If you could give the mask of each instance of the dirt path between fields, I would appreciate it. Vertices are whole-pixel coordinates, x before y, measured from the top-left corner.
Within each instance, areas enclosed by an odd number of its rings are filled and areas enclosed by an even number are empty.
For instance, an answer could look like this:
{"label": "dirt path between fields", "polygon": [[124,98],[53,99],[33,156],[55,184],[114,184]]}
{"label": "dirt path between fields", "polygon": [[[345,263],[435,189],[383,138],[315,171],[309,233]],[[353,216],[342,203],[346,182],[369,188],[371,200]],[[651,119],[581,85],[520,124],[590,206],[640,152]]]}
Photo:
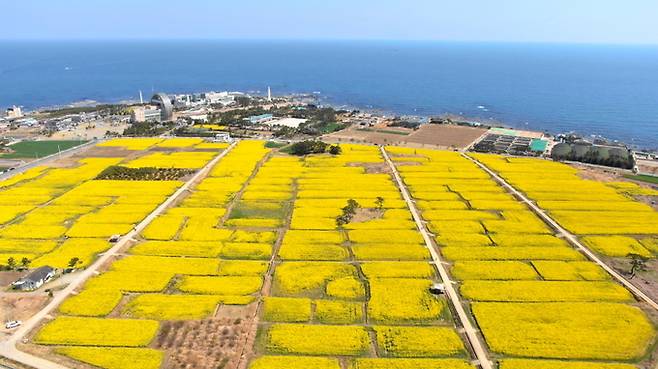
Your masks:
{"label": "dirt path between fields", "polygon": [[444,285],[447,296],[452,309],[457,314],[456,318],[462,326],[467,340],[479,366],[483,369],[494,369],[493,363],[490,360],[486,350],[486,346],[478,334],[478,331],[471,321],[455,288],[455,283],[451,279],[443,261],[421,217],[419,212],[408,191],[396,167],[386,151],[384,147],[380,147],[382,154],[392,171],[396,183],[412,215],[418,229],[421,234],[430,253]]}

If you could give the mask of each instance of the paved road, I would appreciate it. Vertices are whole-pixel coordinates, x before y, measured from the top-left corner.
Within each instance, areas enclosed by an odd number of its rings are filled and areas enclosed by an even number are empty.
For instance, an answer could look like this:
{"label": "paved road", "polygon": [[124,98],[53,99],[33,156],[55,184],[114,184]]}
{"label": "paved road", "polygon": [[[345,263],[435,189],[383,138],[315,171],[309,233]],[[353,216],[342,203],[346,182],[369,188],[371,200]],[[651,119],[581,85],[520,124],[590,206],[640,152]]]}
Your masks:
{"label": "paved road", "polygon": [[454,287],[455,283],[451,280],[440,255],[434,246],[432,240],[406,187],[401,178],[397,169],[385,150],[384,147],[380,147],[382,154],[393,173],[398,186],[410,210],[418,228],[424,239],[426,245],[430,252],[435,265],[446,288],[446,294],[458,316],[457,317],[461,323],[469,343],[477,360],[477,364],[483,369],[493,369],[493,366],[487,355],[484,345],[464,308],[459,295]]}
{"label": "paved road", "polygon": [[194,184],[208,174],[212,167],[235,147],[237,142],[230,146],[198,172],[163,203],[151,213],[129,233],[123,236],[120,241],[107,251],[89,267],[78,274],[77,278],[71,281],[69,285],[52,299],[44,308],[28,320],[7,339],[0,343],[0,355],[20,363],[39,369],[68,369],[63,366],[18,350],[16,346],[22,339],[62,303],[66,298],[86,281],[93,276],[99,268],[113,257],[158,216],[165,212],[167,208]]}
{"label": "paved road", "polygon": [[50,161],[58,159],[61,157],[69,157],[98,143],[98,140],[93,140],[79,146],[73,147],[63,151],[30,162],[20,166],[13,170],[0,174],[0,180],[4,180],[18,174],[26,171],[30,169],[44,164]]}
{"label": "paved road", "polygon": [[524,203],[545,222],[591,260],[596,263],[605,270],[615,279],[633,293],[637,298],[646,303],[654,309],[658,311],[658,303],[652,299],[602,260],[594,253],[582,244],[577,237],[566,230],[556,221],[552,218],[542,209],[529,199],[500,176],[485,165],[473,158],[467,155],[462,153],[463,156],[476,164],[490,175],[499,183],[520,200]]}

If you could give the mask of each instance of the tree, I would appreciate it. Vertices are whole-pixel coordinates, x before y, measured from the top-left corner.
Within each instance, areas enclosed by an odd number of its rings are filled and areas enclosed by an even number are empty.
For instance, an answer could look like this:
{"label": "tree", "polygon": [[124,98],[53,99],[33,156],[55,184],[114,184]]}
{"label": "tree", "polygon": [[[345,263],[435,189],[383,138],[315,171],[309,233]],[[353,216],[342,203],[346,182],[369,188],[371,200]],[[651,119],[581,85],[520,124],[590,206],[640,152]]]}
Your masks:
{"label": "tree", "polygon": [[328,144],[321,141],[309,140],[297,142],[290,146],[290,153],[294,155],[301,156],[317,153],[325,153],[327,148]]}
{"label": "tree", "polygon": [[9,257],[7,260],[7,266],[8,266],[10,270],[12,270],[16,268],[16,261],[13,257]]}
{"label": "tree", "polygon": [[360,208],[360,204],[354,199],[349,199],[346,206],[342,208],[342,214],[336,218],[336,223],[339,227],[349,223],[353,218],[356,214],[356,211]]}
{"label": "tree", "polygon": [[643,271],[647,270],[646,264],[649,259],[647,257],[637,254],[633,253],[629,253],[626,257],[630,258],[630,262],[631,268],[629,272],[630,278],[628,279],[632,279],[636,276],[637,272]]}
{"label": "tree", "polygon": [[24,257],[21,260],[21,264],[23,268],[27,269],[29,265],[31,262],[28,258]]}
{"label": "tree", "polygon": [[69,268],[74,268],[78,265],[77,264],[81,263],[81,261],[78,257],[74,257],[69,260],[68,265]]}
{"label": "tree", "polygon": [[375,204],[378,210],[382,210],[384,205],[385,199],[383,197],[379,196],[378,196],[375,201]]}
{"label": "tree", "polygon": [[241,107],[246,107],[250,106],[251,102],[251,98],[247,96],[239,96],[235,98],[235,100],[236,104]]}
{"label": "tree", "polygon": [[342,152],[342,148],[339,146],[341,145],[335,144],[337,145],[332,145],[329,150],[329,152],[330,154],[335,156],[336,155],[340,155]]}

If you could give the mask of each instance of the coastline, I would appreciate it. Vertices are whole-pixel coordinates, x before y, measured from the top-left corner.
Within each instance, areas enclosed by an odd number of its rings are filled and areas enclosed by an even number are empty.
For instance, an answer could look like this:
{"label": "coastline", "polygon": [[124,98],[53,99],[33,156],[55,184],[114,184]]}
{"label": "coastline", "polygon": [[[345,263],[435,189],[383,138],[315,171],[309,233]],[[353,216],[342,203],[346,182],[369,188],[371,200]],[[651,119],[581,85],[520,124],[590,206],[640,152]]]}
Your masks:
{"label": "coastline", "polygon": [[[653,145],[641,146],[614,138],[576,130],[571,130],[563,132],[552,131],[549,127],[541,127],[541,124],[525,125],[502,119],[497,119],[446,111],[427,115],[420,115],[410,114],[406,111],[398,111],[388,108],[378,108],[338,102],[335,98],[325,96],[320,92],[314,92],[293,92],[280,96],[285,98],[300,97],[315,97],[317,104],[343,110],[356,110],[376,116],[395,117],[403,117],[424,120],[434,117],[440,117],[480,124],[487,126],[519,130],[542,132],[550,136],[556,136],[560,134],[574,134],[590,140],[602,140],[613,143],[625,145],[629,148],[637,151],[658,152],[658,138]],[[118,99],[103,101],[98,101],[91,99],[86,99],[64,104],[38,107],[26,113],[40,113],[70,108],[94,107],[104,105],[124,105],[139,104],[139,99]],[[246,95],[262,97],[265,95],[262,91],[246,91]],[[189,92],[176,92],[171,94],[184,94]],[[483,108],[487,105],[481,105],[477,108]],[[195,95],[202,92],[191,92]],[[489,111],[487,108],[479,110]]]}

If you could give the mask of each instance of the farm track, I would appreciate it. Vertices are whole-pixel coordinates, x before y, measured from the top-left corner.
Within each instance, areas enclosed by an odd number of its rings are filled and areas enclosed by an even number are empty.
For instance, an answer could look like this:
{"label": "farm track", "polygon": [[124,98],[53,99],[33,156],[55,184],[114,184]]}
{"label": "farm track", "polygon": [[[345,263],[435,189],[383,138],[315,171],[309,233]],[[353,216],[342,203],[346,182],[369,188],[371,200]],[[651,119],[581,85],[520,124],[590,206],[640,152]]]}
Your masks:
{"label": "farm track", "polygon": [[522,193],[510,184],[502,177],[482,163],[466,154],[462,153],[463,156],[477,165],[519,200],[525,204],[548,225],[560,235],[564,237],[569,243],[582,253],[590,260],[596,263],[615,279],[632,293],[636,298],[650,306],[654,310],[658,311],[658,303],[652,299],[606,263],[593,252],[579,241],[578,237],[568,231],[542,209]]}
{"label": "farm track", "polygon": [[[239,356],[239,360],[236,366],[237,369],[246,369],[248,362],[252,355],[248,355],[248,349],[252,348],[257,334],[259,323],[259,317],[263,303],[262,297],[270,295],[271,280],[274,270],[277,255],[285,233],[289,227],[292,210],[290,210],[290,214],[287,215],[286,221],[277,231],[277,238],[272,249],[272,254],[268,263],[268,269],[263,279],[263,284],[260,291],[254,312],[250,320],[251,322],[248,328],[247,334],[243,341]],[[260,160],[248,179],[245,182],[241,190],[237,195],[225,215],[226,219],[230,216],[230,212],[240,200],[243,194],[247,189],[253,178],[255,178],[262,166],[274,156],[273,152],[269,152],[264,158]],[[294,196],[296,196],[296,188],[290,203],[294,202]]]}
{"label": "farm track", "polygon": [[411,213],[419,231],[422,235],[426,245],[429,250],[435,265],[444,284],[445,284],[446,294],[453,309],[457,314],[457,319],[462,326],[468,342],[477,362],[482,369],[495,369],[487,354],[486,346],[478,334],[478,330],[475,328],[463,306],[461,299],[455,288],[455,282],[451,280],[444,263],[432,240],[424,224],[419,212],[410,196],[409,192],[400,175],[396,167],[383,146],[380,149],[385,160],[392,171],[396,183]]}
{"label": "farm track", "polygon": [[20,363],[39,369],[67,369],[66,367],[42,358],[20,351],[15,345],[20,342],[45,319],[72,293],[89,279],[94,276],[101,267],[131,242],[145,228],[158,216],[164,212],[194,185],[208,174],[213,167],[238,144],[234,143],[223,151],[207,164],[138,224],[132,231],[122,237],[120,241],[107,251],[85,270],[63,290],[58,294],[40,311],[28,320],[6,340],[0,343],[0,355]]}

